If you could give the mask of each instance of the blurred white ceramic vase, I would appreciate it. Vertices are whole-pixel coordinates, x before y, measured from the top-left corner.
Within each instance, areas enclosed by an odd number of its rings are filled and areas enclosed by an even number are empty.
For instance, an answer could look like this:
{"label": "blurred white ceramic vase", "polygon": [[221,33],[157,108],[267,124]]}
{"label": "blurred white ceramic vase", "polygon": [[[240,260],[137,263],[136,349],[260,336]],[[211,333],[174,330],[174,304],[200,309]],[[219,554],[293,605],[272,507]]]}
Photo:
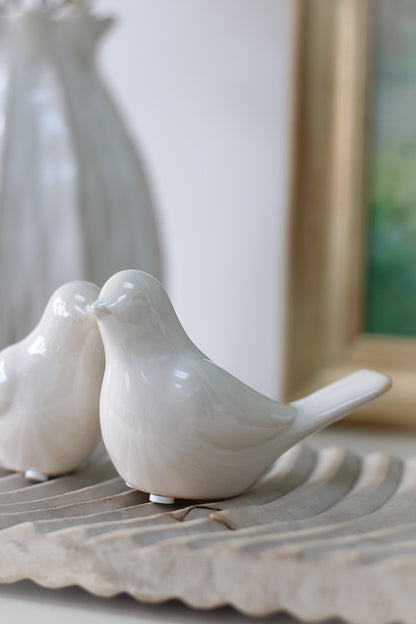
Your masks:
{"label": "blurred white ceramic vase", "polygon": [[6,2],[0,4],[0,289],[12,284],[7,297],[0,297],[0,347],[20,339],[29,331],[39,317],[51,292],[64,282],[79,279],[102,283],[117,270],[131,266],[143,269],[161,277],[161,263],[157,226],[145,171],[118,113],[97,71],[95,56],[96,43],[113,20],[94,17],[81,2],[39,1],[30,3]]}

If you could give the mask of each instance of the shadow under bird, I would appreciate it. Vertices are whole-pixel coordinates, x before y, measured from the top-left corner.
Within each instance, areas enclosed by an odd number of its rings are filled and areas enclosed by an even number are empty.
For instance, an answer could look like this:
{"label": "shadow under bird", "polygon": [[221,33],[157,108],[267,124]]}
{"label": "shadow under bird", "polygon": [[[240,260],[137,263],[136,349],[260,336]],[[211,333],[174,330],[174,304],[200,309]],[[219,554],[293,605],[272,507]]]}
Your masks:
{"label": "shadow under bird", "polygon": [[63,474],[74,470],[88,457],[95,447],[100,436],[99,417],[99,399],[104,367],[104,352],[95,317],[91,311],[91,303],[98,297],[99,287],[86,281],[74,281],[61,286],[51,297],[39,323],[25,339],[6,348],[0,352],[0,463],[11,470],[24,471],[29,479],[43,481],[50,476]]}
{"label": "shadow under bird", "polygon": [[100,417],[103,440],[117,471],[130,486],[149,493],[151,501],[170,504],[175,498],[194,499],[218,499],[238,495],[254,484],[281,454],[306,436],[328,425],[381,394],[391,386],[391,380],[383,374],[369,370],[358,371],[298,401],[285,405],[263,395],[246,385],[211,361],[193,344],[183,329],[164,289],[154,277],[138,270],[126,270],[116,274],[107,281],[92,308],[97,318],[105,349],[106,365],[100,401]]}

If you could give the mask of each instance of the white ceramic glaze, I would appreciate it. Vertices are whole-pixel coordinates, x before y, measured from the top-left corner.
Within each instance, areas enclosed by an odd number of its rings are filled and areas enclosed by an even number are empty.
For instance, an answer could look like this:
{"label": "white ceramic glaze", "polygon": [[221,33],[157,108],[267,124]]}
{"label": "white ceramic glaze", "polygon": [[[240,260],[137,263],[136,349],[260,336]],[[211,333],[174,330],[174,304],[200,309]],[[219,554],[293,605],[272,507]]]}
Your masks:
{"label": "white ceramic glaze", "polygon": [[[79,7],[88,2],[57,2],[37,0],[31,4],[45,9],[19,10],[26,2],[7,2],[7,9],[0,13],[0,227],[0,290],[12,281],[14,288],[0,298],[0,349],[23,338],[37,322],[51,293],[62,284],[75,279],[87,280],[101,284],[116,271],[131,266],[145,270],[161,278],[161,259],[152,199],[144,166],[102,81],[95,62],[96,47],[113,21],[96,17]],[[48,9],[64,4],[66,12]]]}
{"label": "white ceramic glaze", "polygon": [[25,339],[4,349],[0,354],[0,462],[7,468],[27,472],[28,479],[41,480],[46,475],[59,475],[75,469],[93,450],[99,438],[99,398],[104,368],[104,353],[100,336],[94,316],[91,312],[91,304],[97,297],[99,289],[96,285],[82,280],[64,284],[51,297],[39,323]]}
{"label": "white ceramic glaze", "polygon": [[288,405],[283,405],[255,391],[209,360],[190,340],[181,326],[166,292],[155,278],[141,271],[130,270],[120,272],[108,280],[93,307],[105,348],[106,366],[100,402],[100,419],[104,443],[118,472],[133,487],[151,493],[153,500],[180,498],[191,499],[218,499],[237,495],[253,485],[279,455],[303,438],[347,414],[385,391],[390,385],[390,379],[381,373],[365,370],[357,372],[301,400]]}

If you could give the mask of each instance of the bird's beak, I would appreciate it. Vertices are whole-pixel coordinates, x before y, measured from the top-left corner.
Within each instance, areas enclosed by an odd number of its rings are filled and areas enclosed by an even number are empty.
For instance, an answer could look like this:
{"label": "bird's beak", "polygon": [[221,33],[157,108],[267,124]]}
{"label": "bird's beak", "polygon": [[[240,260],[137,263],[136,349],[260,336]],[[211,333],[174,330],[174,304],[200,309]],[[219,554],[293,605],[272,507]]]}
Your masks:
{"label": "bird's beak", "polygon": [[101,301],[97,300],[91,304],[91,310],[96,317],[101,317],[104,315],[110,315],[111,313],[111,305],[109,302]]}

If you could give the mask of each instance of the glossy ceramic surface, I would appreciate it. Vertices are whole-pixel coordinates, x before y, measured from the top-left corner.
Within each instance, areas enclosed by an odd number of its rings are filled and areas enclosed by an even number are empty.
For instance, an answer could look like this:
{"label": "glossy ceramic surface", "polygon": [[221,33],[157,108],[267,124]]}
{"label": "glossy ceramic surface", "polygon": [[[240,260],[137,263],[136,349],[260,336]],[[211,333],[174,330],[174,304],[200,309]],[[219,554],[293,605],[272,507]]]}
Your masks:
{"label": "glossy ceramic surface", "polygon": [[104,354],[101,339],[94,316],[91,312],[91,304],[98,295],[99,288],[91,283],[77,280],[60,287],[52,296],[38,325],[24,340],[6,348],[0,354],[0,462],[7,468],[20,471],[30,471],[28,475],[56,475],[72,471],[92,452],[99,438],[99,398],[104,366]]}
{"label": "glossy ceramic surface", "polygon": [[289,405],[283,405],[255,391],[210,361],[190,340],[181,326],[166,292],[156,279],[140,270],[121,271],[108,280],[93,307],[105,347],[106,365],[100,403],[100,416],[103,439],[109,454],[120,475],[135,488],[166,498],[211,499],[235,496],[250,487],[270,466],[277,457],[305,436],[329,424],[385,391],[390,385],[389,377],[373,371],[360,371],[302,400]]}

